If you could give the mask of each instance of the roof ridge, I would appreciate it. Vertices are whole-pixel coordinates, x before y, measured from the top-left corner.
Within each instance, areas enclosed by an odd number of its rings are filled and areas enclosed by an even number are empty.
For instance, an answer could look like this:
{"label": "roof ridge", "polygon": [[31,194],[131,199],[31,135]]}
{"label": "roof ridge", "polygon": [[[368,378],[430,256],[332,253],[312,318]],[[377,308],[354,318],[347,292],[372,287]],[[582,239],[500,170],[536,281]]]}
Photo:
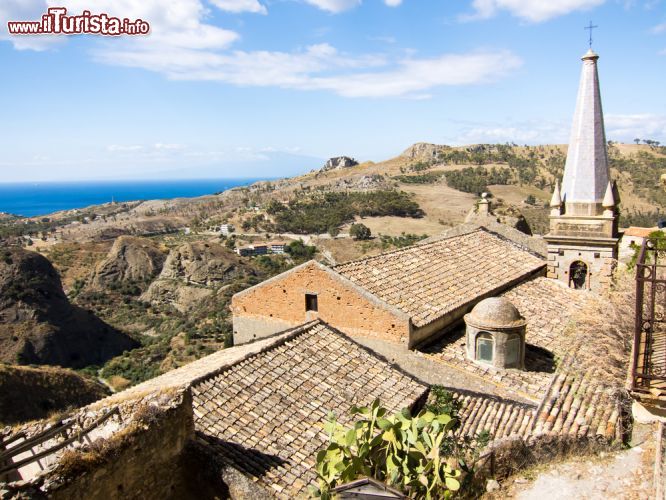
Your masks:
{"label": "roof ridge", "polygon": [[364,257],[359,259],[348,261],[331,267],[331,269],[337,270],[337,268],[348,265],[372,260],[389,255],[393,255],[401,252],[405,252],[413,250],[417,248],[421,249],[441,242],[447,240],[468,235],[478,231],[484,231],[489,232],[486,228],[480,226],[471,231],[461,234],[454,235],[423,244],[417,244],[381,253],[377,255]]}

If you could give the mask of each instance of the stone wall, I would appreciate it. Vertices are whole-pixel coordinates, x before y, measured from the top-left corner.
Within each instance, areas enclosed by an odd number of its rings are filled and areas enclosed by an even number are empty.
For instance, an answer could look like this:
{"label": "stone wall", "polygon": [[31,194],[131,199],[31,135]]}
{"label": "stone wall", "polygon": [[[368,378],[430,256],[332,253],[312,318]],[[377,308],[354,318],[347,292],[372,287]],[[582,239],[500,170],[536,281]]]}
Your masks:
{"label": "stone wall", "polygon": [[[194,437],[194,431],[191,393],[187,391],[156,393],[143,398],[124,402],[116,407],[121,422],[115,424],[110,419],[107,426],[113,433],[92,432],[84,439],[58,452],[46,469],[32,479],[3,484],[0,498],[50,498],[55,500],[120,498],[149,500],[174,497],[174,492],[182,489],[183,482],[181,456],[186,444]],[[81,420],[84,426],[89,425],[88,421],[97,417],[96,411],[89,407],[81,410],[76,418]]]}
{"label": "stone wall", "polygon": [[[273,334],[318,318],[350,335],[384,339],[393,342],[406,343],[410,336],[410,321],[408,317],[360,289],[351,283],[315,262],[311,262],[238,294],[233,297],[231,307],[234,318],[234,343],[238,345]],[[317,295],[318,312],[306,311],[305,302],[305,294]]]}
{"label": "stone wall", "polygon": [[79,475],[53,491],[48,492],[50,498],[56,500],[85,499],[134,498],[144,500],[170,498],[179,486],[180,480],[180,469],[179,458],[187,442],[194,434],[191,394],[187,391],[183,393],[177,405],[159,412],[145,420],[127,440],[126,445],[109,457],[107,461],[95,468],[93,472]]}

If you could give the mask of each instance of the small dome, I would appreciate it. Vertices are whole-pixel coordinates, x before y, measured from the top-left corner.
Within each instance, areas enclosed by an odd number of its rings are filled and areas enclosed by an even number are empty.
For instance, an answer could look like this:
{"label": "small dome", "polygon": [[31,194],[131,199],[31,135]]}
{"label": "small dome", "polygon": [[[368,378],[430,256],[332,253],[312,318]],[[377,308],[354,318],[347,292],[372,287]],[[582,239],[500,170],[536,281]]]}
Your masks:
{"label": "small dome", "polygon": [[515,328],[525,325],[526,322],[517,309],[510,301],[505,298],[499,297],[495,297],[485,299],[478,303],[465,318],[466,322],[482,328]]}

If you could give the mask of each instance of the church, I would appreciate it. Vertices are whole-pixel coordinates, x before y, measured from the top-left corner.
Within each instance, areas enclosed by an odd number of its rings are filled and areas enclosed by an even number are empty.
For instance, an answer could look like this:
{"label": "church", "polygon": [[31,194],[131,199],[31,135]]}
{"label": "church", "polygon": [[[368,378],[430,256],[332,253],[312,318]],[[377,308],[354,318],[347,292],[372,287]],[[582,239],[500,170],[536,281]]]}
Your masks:
{"label": "church", "polygon": [[[476,227],[468,227],[465,234],[454,230],[412,247],[330,267],[312,261],[235,295],[232,302],[235,346],[246,343],[318,318],[353,336],[376,338],[413,347],[440,335],[458,322],[478,301],[494,296],[538,275],[557,280],[569,288],[599,292],[609,286],[618,254],[618,195],[615,183],[611,182],[597,65],[599,56],[590,49],[582,58],[583,66],[563,179],[556,182],[550,205],[550,231],[544,238],[547,243],[546,255],[539,253],[538,242],[510,229],[481,223]],[[478,205],[489,211],[489,200],[483,198]]]}
{"label": "church", "polygon": [[[73,413],[66,436],[90,432],[109,440],[122,433],[137,432],[143,443],[160,443],[161,452],[142,456],[142,477],[128,474],[125,465],[137,462],[129,448],[114,449],[113,464],[94,473],[75,476],[64,486],[49,480],[50,468],[15,469],[27,486],[40,488],[47,494],[57,486],[61,498],[83,495],[94,487],[97,492],[142,491],[147,499],[169,494],[155,485],[179,477],[183,453],[208,473],[202,481],[222,481],[230,498],[306,498],[309,486],[316,483],[315,456],[328,442],[322,425],[331,411],[343,425],[350,423],[349,408],[369,404],[377,397],[389,411],[422,409],[433,385],[444,387],[460,405],[458,435],[473,440],[483,432],[491,437],[481,459],[493,477],[507,476],[531,461],[542,463],[572,450],[584,452],[621,446],[627,437],[629,397],[624,387],[627,370],[626,337],[632,334],[630,322],[602,292],[610,285],[618,248],[618,192],[610,177],[597,68],[598,56],[592,50],[585,54],[564,177],[556,184],[551,201],[550,230],[543,241],[497,223],[465,224],[410,247],[330,267],[313,260],[235,295],[232,301],[234,347],[225,349]],[[154,405],[152,422],[159,422],[163,411],[170,425],[146,424],[137,430],[133,413],[147,404]],[[57,463],[64,447],[54,437],[53,452],[44,451],[44,441],[40,442],[41,465]],[[21,430],[26,441],[49,431],[45,423]],[[25,453],[36,453],[26,444]]]}

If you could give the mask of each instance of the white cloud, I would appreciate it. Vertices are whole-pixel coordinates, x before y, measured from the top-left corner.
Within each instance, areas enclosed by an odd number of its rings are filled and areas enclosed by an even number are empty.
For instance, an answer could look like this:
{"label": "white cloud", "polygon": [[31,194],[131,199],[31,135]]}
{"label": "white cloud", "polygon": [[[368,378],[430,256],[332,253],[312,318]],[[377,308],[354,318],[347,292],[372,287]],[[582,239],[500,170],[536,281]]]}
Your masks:
{"label": "white cloud", "polygon": [[138,151],[143,149],[143,147],[139,145],[119,145],[114,144],[107,146],[107,151],[112,152],[129,152]]}
{"label": "white cloud", "polygon": [[[461,131],[456,137],[446,138],[444,142],[461,145],[484,143],[499,143],[514,142],[518,144],[566,144],[569,139],[570,122],[544,121],[543,120],[507,123],[460,123],[457,128]],[[606,133],[608,140],[630,143],[636,138],[658,140],[666,143],[666,116],[651,114],[609,114],[605,116]]]}
{"label": "white cloud", "polygon": [[462,145],[485,143],[503,143],[532,144],[552,144],[563,143],[567,141],[568,128],[563,123],[555,122],[540,121],[534,122],[504,123],[500,124],[496,123],[480,124],[471,123],[460,125],[461,133],[448,142],[455,144]]}
{"label": "white cloud", "polygon": [[339,53],[335,48],[327,44],[317,44],[299,52],[241,51],[222,53],[207,51],[173,50],[169,52],[149,50],[129,50],[106,49],[97,53],[96,57],[103,63],[143,68],[162,73],[173,79],[218,81],[241,86],[272,86],[303,90],[325,90],[349,97],[368,97],[411,96],[443,85],[465,85],[492,82],[520,66],[522,62],[518,57],[507,51],[499,51],[464,54],[447,54],[428,59],[407,58],[396,62],[388,61],[385,57],[374,55],[351,56]]}
{"label": "white cloud", "polygon": [[609,139],[626,142],[631,142],[635,138],[659,140],[666,142],[666,116],[647,113],[639,113],[635,114],[609,114],[605,116],[607,135]]}
{"label": "white cloud", "polygon": [[[352,55],[341,53],[326,42],[290,52],[229,50],[230,45],[240,37],[236,32],[207,23],[209,11],[200,0],[172,0],[167,4],[162,0],[95,0],[93,12],[148,21],[151,26],[150,36],[126,37],[112,40],[99,38],[91,51],[94,60],[105,64],[140,68],[160,73],[172,79],[217,81],[238,86],[269,86],[293,89],[329,91],[347,97],[392,97],[427,98],[430,90],[439,86],[476,84],[494,81],[520,66],[523,61],[508,51],[491,51],[463,54],[445,54],[430,58],[420,58],[414,53],[405,52],[401,58],[390,60],[385,55],[371,54]],[[32,2],[29,14],[22,19],[38,19],[48,4],[65,6],[71,14],[90,8],[90,0],[39,0],[26,0]],[[338,11],[360,4],[362,0],[306,0],[330,11]],[[258,0],[210,0],[221,9],[257,9]],[[3,3],[5,10],[18,13],[14,4]],[[385,4],[398,5],[398,0],[384,0]],[[22,9],[28,3],[21,2]],[[10,0],[18,5],[19,0]]]}
{"label": "white cloud", "polygon": [[348,10],[357,6],[361,4],[361,0],[305,0],[305,2],[309,4],[317,7],[324,10],[334,13],[339,13],[343,11]]}
{"label": "white cloud", "polygon": [[248,12],[252,13],[267,14],[266,8],[257,0],[210,0],[210,2],[218,8],[222,10],[234,13]]}
{"label": "white cloud", "polygon": [[[336,14],[356,7],[362,5],[362,0],[304,0],[305,2],[318,8]],[[403,0],[383,0],[385,5],[392,7],[397,7],[401,5]]]}
{"label": "white cloud", "polygon": [[462,20],[486,19],[495,16],[499,10],[503,10],[507,11],[514,16],[535,23],[546,21],[552,18],[568,14],[575,11],[588,10],[603,4],[606,0],[473,0],[472,5],[475,11],[473,15],[462,16]]}
{"label": "white cloud", "polygon": [[666,22],[665,22],[655,26],[650,29],[650,32],[654,34],[659,34],[665,32],[666,32]]}

